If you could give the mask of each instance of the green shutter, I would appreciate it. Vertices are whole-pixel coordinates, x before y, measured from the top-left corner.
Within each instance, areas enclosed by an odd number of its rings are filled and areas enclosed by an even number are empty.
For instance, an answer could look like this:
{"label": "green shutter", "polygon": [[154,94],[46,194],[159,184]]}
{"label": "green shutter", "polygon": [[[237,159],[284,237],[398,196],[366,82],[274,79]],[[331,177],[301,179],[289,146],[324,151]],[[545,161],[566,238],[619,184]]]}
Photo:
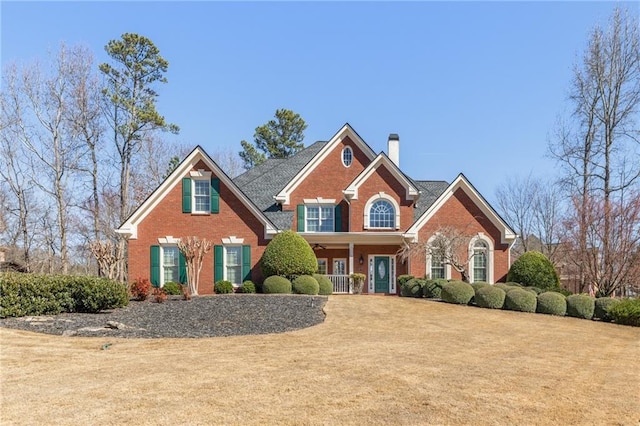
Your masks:
{"label": "green shutter", "polygon": [[179,252],[179,282],[183,284],[187,284],[187,277],[186,260],[182,252]]}
{"label": "green shutter", "polygon": [[219,178],[211,178],[210,199],[210,213],[219,213],[219,198],[220,182]]}
{"label": "green shutter", "polygon": [[342,205],[338,204],[335,206],[334,221],[334,228],[335,232],[341,232],[342,230],[341,210],[341,206]]}
{"label": "green shutter", "polygon": [[191,178],[182,178],[182,209],[183,213],[191,213]]}
{"label": "green shutter", "polygon": [[297,231],[300,232],[304,232],[305,230],[305,208],[304,204],[299,204],[301,205],[297,205]]}
{"label": "green shutter", "polygon": [[242,271],[243,281],[251,280],[251,245],[243,245],[242,250]]}
{"label": "green shutter", "polygon": [[151,284],[155,287],[160,287],[160,248],[157,244],[150,247],[150,276]]}
{"label": "green shutter", "polygon": [[224,272],[223,251],[223,245],[214,245],[214,283],[224,279]]}

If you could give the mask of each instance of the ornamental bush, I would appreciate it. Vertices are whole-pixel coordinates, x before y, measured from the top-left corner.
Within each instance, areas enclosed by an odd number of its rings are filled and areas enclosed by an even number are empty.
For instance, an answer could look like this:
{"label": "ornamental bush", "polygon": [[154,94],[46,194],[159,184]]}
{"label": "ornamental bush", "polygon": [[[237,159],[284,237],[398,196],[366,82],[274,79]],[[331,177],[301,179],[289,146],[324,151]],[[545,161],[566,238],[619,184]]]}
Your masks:
{"label": "ornamental bush", "polygon": [[610,322],[613,318],[609,314],[609,310],[614,306],[620,303],[620,299],[618,299],[607,297],[600,298],[596,298],[595,302],[594,313],[594,318],[597,318],[603,321]]}
{"label": "ornamental bush", "polygon": [[640,298],[631,299],[627,298],[620,301],[621,302],[609,308],[608,314],[613,318],[614,322],[619,324],[640,327]]}
{"label": "ornamental bush", "polygon": [[493,287],[501,288],[503,291],[508,292],[510,289],[515,288],[521,288],[515,285],[510,285],[506,283],[497,283],[493,285],[495,286]]}
{"label": "ornamental bush", "polygon": [[475,296],[475,303],[480,307],[484,308],[497,309],[501,309],[504,305],[506,295],[505,291],[498,287],[489,285],[487,286],[481,287],[476,291]]}
{"label": "ornamental bush", "polygon": [[226,294],[233,293],[233,285],[231,282],[224,280],[220,280],[214,284],[214,292],[217,294]]}
{"label": "ornamental bush", "polygon": [[167,295],[181,295],[182,293],[181,287],[179,283],[171,282],[167,282],[169,283],[165,283],[163,287],[164,291]]}
{"label": "ornamental bush", "polygon": [[518,288],[520,289],[512,289],[506,293],[504,308],[509,310],[525,312],[536,312],[537,298],[535,294],[530,291],[524,289]]}
{"label": "ornamental bush", "polygon": [[544,254],[536,251],[529,251],[520,256],[512,265],[507,276],[507,281],[514,281],[526,286],[533,286],[548,290],[553,290],[560,287],[560,282],[558,274],[550,261]]}
{"label": "ornamental bush", "polygon": [[245,280],[240,288],[242,293],[248,294],[251,293],[251,294],[256,293],[256,287],[254,283],[250,280]]}
{"label": "ornamental bush", "polygon": [[402,288],[403,284],[410,280],[416,278],[412,275],[408,275],[404,274],[406,275],[401,275],[397,277],[397,283],[400,288]]}
{"label": "ornamental bush", "polygon": [[268,277],[277,275],[285,277],[292,277],[300,275],[313,275],[317,270],[317,260],[311,247],[306,240],[296,233],[290,230],[288,230],[276,235],[268,244],[264,252],[260,262],[264,277]]}
{"label": "ornamental bush", "polygon": [[472,298],[475,294],[473,287],[469,284],[461,281],[451,281],[446,284],[442,287],[441,296],[442,300],[448,303],[461,304],[468,304]]}
{"label": "ornamental bush", "polygon": [[281,276],[274,275],[265,279],[262,286],[263,293],[268,294],[290,294],[292,291],[292,285],[291,281],[286,278]]}
{"label": "ornamental bush", "polygon": [[401,296],[419,298],[423,297],[423,289],[424,281],[420,280],[416,278],[413,278],[404,282],[401,286]]}
{"label": "ornamental bush", "polygon": [[151,293],[152,286],[149,280],[145,278],[137,278],[134,282],[130,284],[129,290],[132,296],[135,300],[142,301],[146,300]]}
{"label": "ornamental bush", "polygon": [[548,291],[540,294],[537,297],[537,304],[536,311],[537,313],[561,316],[565,316],[567,309],[567,304],[565,296],[560,293],[552,291]]}
{"label": "ornamental bush", "polygon": [[433,279],[431,280],[426,280],[423,286],[423,291],[424,297],[429,298],[433,298],[440,299],[441,295],[442,287],[449,282],[445,279]]}
{"label": "ornamental bush", "polygon": [[315,278],[319,285],[319,290],[318,294],[321,295],[329,295],[333,294],[333,284],[331,280],[327,277],[324,275],[318,274],[314,274],[313,277]]}
{"label": "ornamental bush", "polygon": [[307,275],[301,275],[296,277],[292,284],[292,288],[294,293],[298,294],[317,295],[319,291],[319,284],[317,280],[313,276]]}
{"label": "ornamental bush", "polygon": [[71,284],[73,287],[73,297],[75,301],[75,310],[79,312],[96,313],[105,310],[123,307],[128,305],[129,301],[129,297],[126,286],[120,283],[105,278],[93,277],[75,277]]}
{"label": "ornamental bush", "polygon": [[[475,282],[469,284],[474,288],[474,292],[477,293],[478,289],[486,287],[491,285],[485,282]],[[471,303],[475,303],[475,293],[470,302]]]}
{"label": "ornamental bush", "polygon": [[567,305],[567,315],[573,317],[587,319],[592,319],[594,314],[595,306],[595,299],[589,295],[583,294],[575,294],[566,297]]}

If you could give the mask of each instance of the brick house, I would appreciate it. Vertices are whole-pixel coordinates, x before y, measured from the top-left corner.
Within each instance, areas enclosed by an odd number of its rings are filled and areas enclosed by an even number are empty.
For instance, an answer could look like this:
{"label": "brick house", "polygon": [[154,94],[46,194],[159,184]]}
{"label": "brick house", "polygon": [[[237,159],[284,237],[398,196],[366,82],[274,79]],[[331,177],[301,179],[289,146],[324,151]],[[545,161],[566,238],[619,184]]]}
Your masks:
{"label": "brick house", "polygon": [[201,272],[199,294],[212,294],[214,282],[225,279],[239,286],[245,279],[262,282],[259,261],[270,239],[282,230],[295,230],[311,245],[317,257],[319,272],[332,278],[336,292],[348,292],[348,275],[355,272],[367,275],[363,292],[397,294],[396,277],[402,274],[459,279],[459,274],[449,266],[427,254],[403,261],[396,253],[408,242],[428,242],[442,226],[456,226],[468,232],[468,249],[471,256],[470,280],[493,282],[504,281],[510,264],[510,247],[516,237],[513,231],[461,173],[453,182],[412,180],[399,169],[399,138],[394,133],[389,137],[387,153],[377,153],[346,123],[329,141],[316,142],[288,159],[271,159],[233,179],[229,178],[198,145],[176,169],[116,231],[128,238],[129,276],[131,280],[141,277],[148,278],[157,286],[170,281],[185,281],[184,262],[175,245],[179,238],[193,235],[213,242],[214,247],[205,260]]}

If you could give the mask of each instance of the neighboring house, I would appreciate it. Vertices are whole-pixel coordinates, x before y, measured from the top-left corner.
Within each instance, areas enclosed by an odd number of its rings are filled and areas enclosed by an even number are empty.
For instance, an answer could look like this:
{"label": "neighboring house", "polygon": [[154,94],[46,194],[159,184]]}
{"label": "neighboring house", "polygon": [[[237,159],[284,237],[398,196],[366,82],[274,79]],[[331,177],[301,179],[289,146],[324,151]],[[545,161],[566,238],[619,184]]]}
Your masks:
{"label": "neighboring house", "polygon": [[454,226],[468,233],[468,250],[473,256],[469,270],[471,281],[504,282],[510,263],[510,246],[516,238],[513,231],[461,173],[453,182],[412,180],[399,169],[399,138],[393,134],[389,137],[388,153],[375,153],[347,123],[328,142],[316,142],[288,159],[271,159],[231,180],[200,147],[196,147],[176,169],[116,231],[128,237],[129,279],[150,278],[155,286],[170,281],[185,281],[183,261],[176,244],[180,237],[195,236],[213,241],[214,247],[205,259],[200,278],[199,294],[213,293],[213,282],[224,279],[238,286],[244,280],[263,281],[259,261],[269,241],[281,230],[295,230],[312,245],[318,260],[319,272],[330,276],[338,293],[347,291],[349,273],[364,273],[367,277],[364,292],[397,294],[396,277],[402,274],[459,279],[459,273],[426,254],[403,261],[396,252],[408,242],[428,242],[441,227]]}

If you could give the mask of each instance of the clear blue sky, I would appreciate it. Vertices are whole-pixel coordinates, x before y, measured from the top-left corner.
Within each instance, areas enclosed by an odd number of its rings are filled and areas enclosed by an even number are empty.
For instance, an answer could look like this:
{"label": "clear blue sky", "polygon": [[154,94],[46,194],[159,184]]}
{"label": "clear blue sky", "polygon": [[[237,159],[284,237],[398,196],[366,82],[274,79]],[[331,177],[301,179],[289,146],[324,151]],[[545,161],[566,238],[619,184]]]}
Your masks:
{"label": "clear blue sky", "polygon": [[[229,146],[239,152],[242,138],[251,141],[255,127],[268,121],[278,107],[299,112],[308,123],[305,144],[329,139],[347,121],[377,151],[385,150],[388,133],[400,134],[400,167],[414,179],[452,180],[462,171],[491,202],[497,185],[508,176],[533,174],[549,176],[556,174],[554,162],[543,157],[557,116],[568,109],[567,96],[573,65],[585,47],[591,27],[605,23],[616,2],[402,2],[50,2],[1,2],[1,62],[27,63],[58,49],[59,43],[84,44],[94,51],[97,63],[109,60],[103,49],[108,41],[130,31],[150,38],[169,62],[168,83],[160,88],[159,110],[168,120],[182,127],[178,141],[194,146],[198,143],[211,153]],[[633,13],[640,12],[640,2],[623,4]]]}

